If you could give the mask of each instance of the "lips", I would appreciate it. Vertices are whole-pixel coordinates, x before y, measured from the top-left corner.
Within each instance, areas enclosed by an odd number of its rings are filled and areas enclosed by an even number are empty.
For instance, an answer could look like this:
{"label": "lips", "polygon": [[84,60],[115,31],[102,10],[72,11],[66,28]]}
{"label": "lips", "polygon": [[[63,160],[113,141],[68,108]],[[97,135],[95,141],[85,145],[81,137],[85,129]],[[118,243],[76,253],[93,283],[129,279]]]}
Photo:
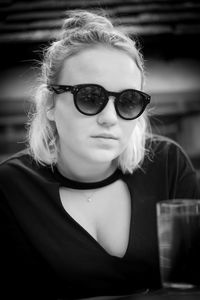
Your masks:
{"label": "lips", "polygon": [[115,140],[119,140],[118,139],[115,135],[104,133],[103,134],[99,134],[92,137],[96,138],[109,139]]}

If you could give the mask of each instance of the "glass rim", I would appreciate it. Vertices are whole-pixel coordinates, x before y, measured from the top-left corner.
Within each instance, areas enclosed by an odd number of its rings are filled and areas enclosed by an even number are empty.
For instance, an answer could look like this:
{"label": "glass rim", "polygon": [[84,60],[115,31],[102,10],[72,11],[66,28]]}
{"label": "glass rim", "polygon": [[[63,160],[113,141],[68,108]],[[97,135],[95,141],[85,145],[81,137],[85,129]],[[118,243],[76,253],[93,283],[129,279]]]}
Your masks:
{"label": "glass rim", "polygon": [[156,203],[157,208],[158,207],[163,206],[173,205],[171,206],[179,206],[184,205],[188,206],[196,204],[199,204],[200,206],[200,199],[181,198],[179,199],[174,199],[162,200]]}

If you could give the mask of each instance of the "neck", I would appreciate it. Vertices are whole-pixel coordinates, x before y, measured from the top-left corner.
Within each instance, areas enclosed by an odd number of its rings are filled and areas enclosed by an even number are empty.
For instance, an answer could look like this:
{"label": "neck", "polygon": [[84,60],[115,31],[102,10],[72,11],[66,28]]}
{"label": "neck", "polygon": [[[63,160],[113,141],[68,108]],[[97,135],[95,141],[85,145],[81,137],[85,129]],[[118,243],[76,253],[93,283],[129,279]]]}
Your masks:
{"label": "neck", "polygon": [[64,176],[72,180],[74,180],[82,182],[94,182],[101,181],[110,176],[116,169],[117,168],[116,163],[111,162],[111,163],[88,164],[84,162],[78,164],[78,163],[67,162],[66,160],[60,159],[57,164],[57,167],[60,173]]}

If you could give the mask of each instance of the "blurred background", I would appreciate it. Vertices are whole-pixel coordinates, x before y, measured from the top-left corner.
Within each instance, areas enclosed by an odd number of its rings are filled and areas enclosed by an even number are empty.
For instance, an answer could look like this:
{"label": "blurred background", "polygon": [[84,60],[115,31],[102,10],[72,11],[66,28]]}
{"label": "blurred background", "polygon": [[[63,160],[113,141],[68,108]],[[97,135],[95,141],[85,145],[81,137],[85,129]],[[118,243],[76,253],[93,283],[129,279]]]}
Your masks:
{"label": "blurred background", "polygon": [[28,119],[28,112],[32,105],[32,89],[37,79],[37,61],[41,59],[41,51],[58,32],[65,14],[65,10],[78,8],[85,9],[93,9],[98,8],[106,10],[114,24],[138,39],[145,59],[146,67],[146,82],[145,91],[152,95],[152,112],[151,123],[154,132],[170,137],[181,144],[191,159],[200,179],[200,4],[199,0],[104,0],[39,0],[0,0],[0,161],[17,151],[25,148],[26,123]]}

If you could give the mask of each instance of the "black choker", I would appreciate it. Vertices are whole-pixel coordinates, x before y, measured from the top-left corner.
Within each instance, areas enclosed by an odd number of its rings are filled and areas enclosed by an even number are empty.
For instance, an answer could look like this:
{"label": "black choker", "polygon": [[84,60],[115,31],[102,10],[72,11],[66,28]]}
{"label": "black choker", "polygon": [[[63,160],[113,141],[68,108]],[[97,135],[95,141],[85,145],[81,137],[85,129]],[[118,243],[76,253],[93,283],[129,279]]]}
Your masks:
{"label": "black choker", "polygon": [[116,181],[121,178],[122,174],[121,170],[118,169],[108,177],[101,181],[93,182],[81,182],[70,179],[62,175],[57,168],[58,167],[54,167],[54,177],[58,183],[62,186],[77,189],[94,189],[103,187],[108,185]]}

